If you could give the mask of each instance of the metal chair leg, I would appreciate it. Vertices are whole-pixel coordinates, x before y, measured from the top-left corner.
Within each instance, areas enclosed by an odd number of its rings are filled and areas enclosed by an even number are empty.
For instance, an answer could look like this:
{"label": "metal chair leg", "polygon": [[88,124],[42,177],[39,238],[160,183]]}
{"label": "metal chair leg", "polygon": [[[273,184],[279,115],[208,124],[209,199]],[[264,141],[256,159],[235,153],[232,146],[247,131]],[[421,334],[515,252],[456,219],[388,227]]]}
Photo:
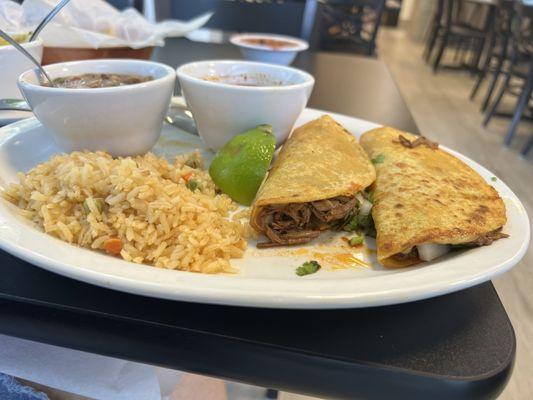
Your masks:
{"label": "metal chair leg", "polygon": [[434,61],[433,68],[433,72],[436,73],[440,65],[441,60],[444,52],[447,46],[449,38],[449,33],[447,32],[443,35],[437,55]]}
{"label": "metal chair leg", "polygon": [[426,47],[424,51],[423,57],[425,61],[425,62],[429,62],[430,59],[438,36],[439,27],[439,23],[436,21],[434,21],[431,30],[428,42],[427,41]]}
{"label": "metal chair leg", "polygon": [[528,141],[526,145],[522,150],[521,153],[524,157],[527,156],[527,155],[532,147],[533,147],[533,134],[530,134],[529,140]]}
{"label": "metal chair leg", "polygon": [[499,78],[502,72],[502,64],[501,60],[498,60],[498,64],[496,66],[494,71],[493,72],[490,83],[488,87],[481,107],[481,112],[485,112],[489,104],[497,84]]}
{"label": "metal chair leg", "polygon": [[486,42],[485,38],[480,39],[474,40],[475,44],[474,48],[475,48],[474,52],[475,51],[472,64],[472,69],[475,73],[479,73],[479,66],[483,51],[485,47]]}
{"label": "metal chair leg", "polygon": [[455,53],[453,59],[453,63],[457,65],[458,64],[463,51],[463,43],[462,39],[459,39],[457,44],[455,48]]}
{"label": "metal chair leg", "polygon": [[487,71],[482,71],[478,76],[478,77],[475,84],[472,89],[470,94],[469,97],[470,100],[474,100],[482,84],[486,77]]}
{"label": "metal chair leg", "polygon": [[486,112],[482,125],[485,127],[487,126],[495,112],[505,92],[507,91],[511,77],[511,76],[510,72],[506,77],[505,81],[502,86],[495,101],[488,112]]}
{"label": "metal chair leg", "polygon": [[524,85],[521,93],[519,97],[511,123],[507,134],[504,140],[504,145],[509,146],[516,132],[516,129],[521,119],[523,112],[529,101],[533,88],[533,66],[524,84]]}
{"label": "metal chair leg", "polygon": [[470,100],[473,100],[476,96],[490,69],[491,61],[491,57],[489,56],[491,55],[487,56],[483,66],[481,70],[480,70],[478,74],[478,78],[469,96]]}

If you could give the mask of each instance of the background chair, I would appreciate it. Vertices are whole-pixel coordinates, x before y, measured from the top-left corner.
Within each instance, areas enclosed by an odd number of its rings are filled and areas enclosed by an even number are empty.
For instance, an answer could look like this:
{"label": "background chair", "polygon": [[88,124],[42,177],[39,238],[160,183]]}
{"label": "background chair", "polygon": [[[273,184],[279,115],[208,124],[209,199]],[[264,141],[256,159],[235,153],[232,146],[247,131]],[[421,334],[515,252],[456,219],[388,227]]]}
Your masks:
{"label": "background chair", "polygon": [[376,52],[376,39],[380,27],[385,6],[385,0],[320,0],[317,18],[317,27],[319,39],[319,45],[322,50],[327,50],[353,52],[370,56],[374,56]]}
{"label": "background chair", "polygon": [[437,0],[435,10],[434,10],[430,25],[424,50],[423,57],[426,62],[429,62],[433,51],[441,24],[443,16],[444,0]]}
{"label": "background chair", "polygon": [[[495,100],[486,113],[482,124],[486,126],[495,115],[498,115],[497,111],[503,97],[506,94],[516,95],[518,97],[507,134],[504,140],[504,145],[509,146],[516,132],[517,127],[524,114],[528,110],[533,113],[533,107],[530,106],[531,97],[533,89],[533,7],[525,7],[521,1],[517,1],[514,5],[514,12],[511,24],[511,42],[512,49],[510,55],[509,65],[508,69],[504,71],[505,79],[501,87]],[[531,146],[530,142],[523,151],[527,152]]]}
{"label": "background chair", "polygon": [[484,64],[478,73],[478,77],[470,95],[470,99],[473,100],[486,79],[489,79],[487,90],[482,102],[481,111],[485,112],[492,98],[493,93],[505,67],[509,60],[511,38],[512,34],[511,29],[511,22],[513,18],[514,10],[514,0],[500,0],[496,9],[495,19]]}
{"label": "background chair", "polygon": [[434,73],[441,67],[442,57],[447,49],[452,46],[456,48],[455,60],[468,53],[472,56],[466,67],[476,72],[486,44],[494,17],[494,7],[484,2],[451,0],[438,0],[435,12],[431,24],[424,54],[425,61],[432,63]]}

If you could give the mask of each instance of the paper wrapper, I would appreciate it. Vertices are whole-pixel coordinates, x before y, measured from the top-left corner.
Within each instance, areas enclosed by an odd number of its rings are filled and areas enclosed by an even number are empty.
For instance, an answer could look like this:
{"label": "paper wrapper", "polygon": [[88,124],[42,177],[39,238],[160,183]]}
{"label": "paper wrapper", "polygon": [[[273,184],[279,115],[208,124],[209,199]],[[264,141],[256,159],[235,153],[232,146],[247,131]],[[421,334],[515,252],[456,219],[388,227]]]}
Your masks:
{"label": "paper wrapper", "polygon": [[10,34],[21,34],[26,33],[32,30],[32,28],[26,20],[22,7],[18,4],[10,0],[0,0],[0,29],[1,29]]}
{"label": "paper wrapper", "polygon": [[[109,4],[102,0],[73,0],[64,7],[46,27],[40,34],[46,47],[86,48],[99,49],[97,48],[121,47],[140,48],[164,45],[164,38],[183,36],[205,24],[213,13],[207,13],[187,22],[172,20],[151,24],[137,10],[130,8],[123,11],[119,11]],[[20,32],[34,29],[38,24],[52,9],[59,0],[27,0],[20,6],[10,1],[0,0],[0,27],[7,29],[11,32]]]}
{"label": "paper wrapper", "polygon": [[162,400],[169,399],[174,386],[178,383],[182,376],[181,372],[89,353],[11,337],[0,334],[0,371],[6,374],[70,393],[93,399],[136,400]]}

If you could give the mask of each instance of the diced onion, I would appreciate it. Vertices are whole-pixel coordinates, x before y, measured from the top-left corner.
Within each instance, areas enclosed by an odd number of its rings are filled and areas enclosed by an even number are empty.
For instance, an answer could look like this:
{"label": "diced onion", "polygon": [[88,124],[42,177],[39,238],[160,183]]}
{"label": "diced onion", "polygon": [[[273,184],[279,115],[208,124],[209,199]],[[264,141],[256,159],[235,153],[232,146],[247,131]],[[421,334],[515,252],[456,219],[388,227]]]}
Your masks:
{"label": "diced onion", "polygon": [[365,199],[363,199],[362,203],[361,203],[359,211],[359,215],[364,216],[366,216],[365,217],[369,215],[372,209],[373,205],[371,202]]}
{"label": "diced onion", "polygon": [[443,255],[449,252],[452,247],[448,245],[429,243],[417,245],[418,253],[420,259],[424,261],[430,261]]}

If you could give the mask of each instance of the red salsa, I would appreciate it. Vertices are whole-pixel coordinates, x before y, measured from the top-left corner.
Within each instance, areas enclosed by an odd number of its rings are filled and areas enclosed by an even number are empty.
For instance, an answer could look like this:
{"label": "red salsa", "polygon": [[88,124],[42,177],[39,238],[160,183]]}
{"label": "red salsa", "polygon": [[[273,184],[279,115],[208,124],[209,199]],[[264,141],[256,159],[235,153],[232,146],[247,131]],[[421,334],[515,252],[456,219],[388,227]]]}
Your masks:
{"label": "red salsa", "polygon": [[268,47],[274,50],[278,50],[280,49],[297,47],[297,43],[286,40],[275,39],[269,38],[244,38],[240,41],[245,44]]}

